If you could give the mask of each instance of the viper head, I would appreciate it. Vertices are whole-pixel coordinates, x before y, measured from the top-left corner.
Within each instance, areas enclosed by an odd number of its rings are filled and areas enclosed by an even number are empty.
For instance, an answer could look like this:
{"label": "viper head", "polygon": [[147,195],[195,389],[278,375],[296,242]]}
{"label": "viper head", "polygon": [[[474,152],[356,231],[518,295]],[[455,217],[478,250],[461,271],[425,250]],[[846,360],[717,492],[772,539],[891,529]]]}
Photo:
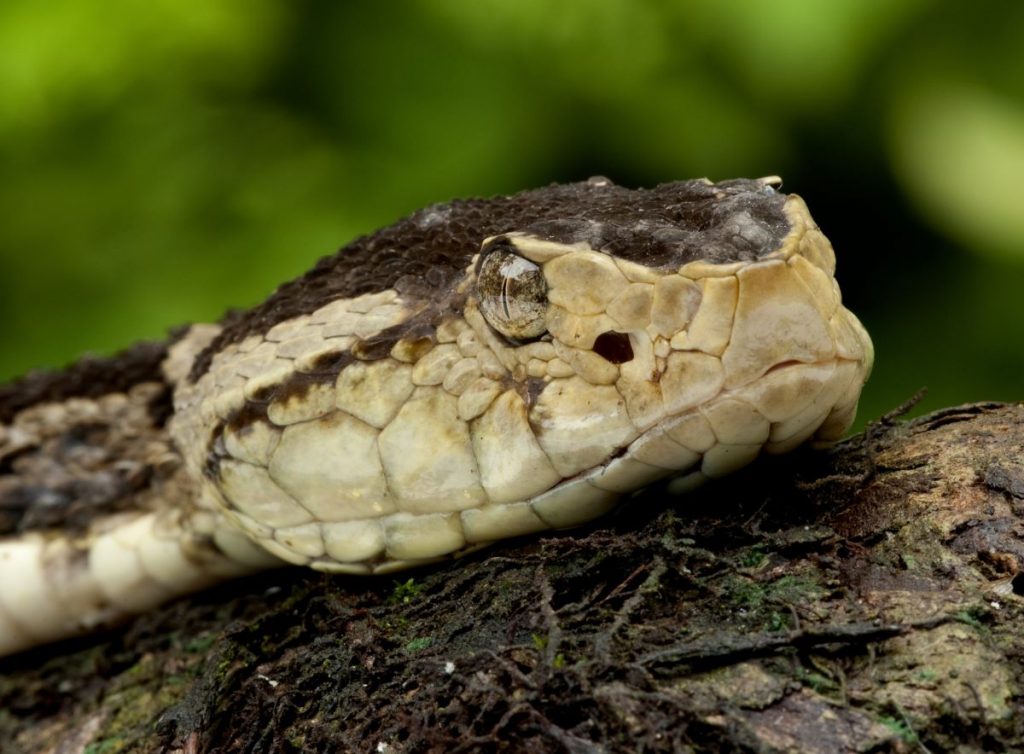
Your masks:
{"label": "viper head", "polygon": [[681,488],[727,472],[766,452],[781,452],[811,438],[833,441],[849,426],[873,356],[866,332],[840,302],[831,247],[798,197],[779,194],[777,179],[681,182],[635,191],[596,179],[496,198],[438,204],[357,241],[224,327],[196,360],[176,395],[175,436],[208,493],[236,525],[279,557],[329,570],[365,572],[397,568],[484,542],[593,519],[622,495],[666,476],[681,475]]}
{"label": "viper head", "polygon": [[571,523],[570,490],[577,490],[580,515],[590,515],[594,495],[608,499],[663,477],[688,472],[688,484],[732,471],[760,454],[783,452],[807,440],[835,441],[848,429],[872,361],[871,341],[855,317],[841,305],[832,249],[797,196],[777,193],[778,179],[689,186],[686,194],[667,193],[626,215],[613,205],[596,203],[580,215],[542,222],[484,240],[473,269],[475,279],[464,319],[494,355],[511,365],[506,383],[517,387],[522,403],[511,400],[500,423],[519,430],[502,434],[503,456],[493,462],[506,471],[508,500],[534,497],[548,488],[557,503],[547,515],[562,524]]}

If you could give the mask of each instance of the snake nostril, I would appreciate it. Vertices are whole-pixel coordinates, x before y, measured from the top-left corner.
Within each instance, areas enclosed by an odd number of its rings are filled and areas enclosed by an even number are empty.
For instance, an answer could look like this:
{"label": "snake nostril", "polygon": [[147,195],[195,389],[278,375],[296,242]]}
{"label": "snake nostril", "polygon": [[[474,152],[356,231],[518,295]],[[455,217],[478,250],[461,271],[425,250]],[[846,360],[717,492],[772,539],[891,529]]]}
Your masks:
{"label": "snake nostril", "polygon": [[593,346],[593,351],[614,365],[630,362],[634,356],[629,336],[624,333],[611,331],[600,334],[596,339]]}

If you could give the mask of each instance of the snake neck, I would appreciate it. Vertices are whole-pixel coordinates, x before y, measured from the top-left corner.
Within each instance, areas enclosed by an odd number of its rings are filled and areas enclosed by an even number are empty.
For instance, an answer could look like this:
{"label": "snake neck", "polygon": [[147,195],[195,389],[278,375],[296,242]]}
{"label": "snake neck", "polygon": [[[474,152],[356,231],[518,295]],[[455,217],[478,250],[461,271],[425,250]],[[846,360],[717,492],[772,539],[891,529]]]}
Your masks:
{"label": "snake neck", "polygon": [[86,358],[59,372],[31,374],[0,389],[0,585],[0,655],[111,624],[182,594],[270,564],[269,558],[239,536],[224,531],[215,512],[203,508],[196,484],[169,432],[173,392],[195,355],[213,336],[217,328],[198,326],[178,331],[166,342],[141,344],[110,358]]}

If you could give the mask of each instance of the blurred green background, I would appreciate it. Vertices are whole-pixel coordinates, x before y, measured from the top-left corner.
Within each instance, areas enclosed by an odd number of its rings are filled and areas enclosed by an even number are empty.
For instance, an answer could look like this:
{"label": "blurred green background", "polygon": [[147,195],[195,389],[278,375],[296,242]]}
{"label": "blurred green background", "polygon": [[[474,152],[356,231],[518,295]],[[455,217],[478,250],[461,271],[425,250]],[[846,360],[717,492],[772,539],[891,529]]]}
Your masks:
{"label": "blurred green background", "polygon": [[343,243],[422,205],[456,196],[492,194],[601,174],[631,186],[689,177],[784,176],[786,190],[802,194],[836,248],[844,297],[875,337],[878,364],[862,405],[861,419],[876,417],[927,385],[923,410],[974,399],[1024,399],[1024,3],[899,0],[560,0],[408,0],[380,3],[250,0],[50,0],[4,0],[0,7],[0,381],[33,367],[63,365],[82,352],[108,353],[141,338],[159,338],[175,323],[216,318],[229,306],[248,306]]}

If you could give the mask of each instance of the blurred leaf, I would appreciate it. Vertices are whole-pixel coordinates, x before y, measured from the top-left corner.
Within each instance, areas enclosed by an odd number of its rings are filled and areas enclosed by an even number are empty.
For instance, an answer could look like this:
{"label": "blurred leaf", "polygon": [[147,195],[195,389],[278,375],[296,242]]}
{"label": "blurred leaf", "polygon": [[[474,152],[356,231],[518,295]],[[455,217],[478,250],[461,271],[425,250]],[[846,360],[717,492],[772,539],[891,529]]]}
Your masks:
{"label": "blurred leaf", "polygon": [[4,92],[4,108],[0,109],[0,133],[12,129],[35,129],[52,122],[55,116],[83,101],[111,101],[134,85],[187,86],[210,81],[240,82],[252,79],[267,62],[276,37],[286,28],[277,5],[269,0],[151,0],[142,4],[128,0],[52,0],[46,3],[6,0],[0,6],[0,91]]}
{"label": "blurred leaf", "polygon": [[1024,104],[1017,100],[1001,97],[979,85],[942,79],[895,95],[890,127],[890,146],[892,159],[898,175],[931,221],[972,250],[1007,254],[1024,260],[1024,207],[1021,200],[1021,178],[1024,174]]}
{"label": "blurred leaf", "polygon": [[603,151],[614,158],[614,165],[624,171],[630,170],[665,181],[694,177],[721,179],[739,176],[755,177],[780,172],[793,155],[786,133],[773,118],[752,108],[750,103],[718,85],[716,80],[701,75],[691,75],[674,81],[661,81],[636,88],[631,96],[623,96],[601,113],[603,126],[599,133]]}
{"label": "blurred leaf", "polygon": [[672,6],[677,17],[718,62],[739,76],[754,99],[780,113],[817,116],[841,106],[857,90],[858,78],[867,73],[869,59],[929,4],[931,0],[832,0],[826,4],[805,0],[730,0],[689,0]]}
{"label": "blurred leaf", "polygon": [[563,0],[553,3],[546,0],[480,0],[468,3],[461,0],[417,0],[425,12],[434,14],[479,50],[499,51],[501,60],[511,59],[539,74],[538,83],[551,86],[551,79],[586,96],[603,99],[608,92],[623,92],[653,72],[666,60],[675,42],[665,18],[663,4],[649,0]]}

